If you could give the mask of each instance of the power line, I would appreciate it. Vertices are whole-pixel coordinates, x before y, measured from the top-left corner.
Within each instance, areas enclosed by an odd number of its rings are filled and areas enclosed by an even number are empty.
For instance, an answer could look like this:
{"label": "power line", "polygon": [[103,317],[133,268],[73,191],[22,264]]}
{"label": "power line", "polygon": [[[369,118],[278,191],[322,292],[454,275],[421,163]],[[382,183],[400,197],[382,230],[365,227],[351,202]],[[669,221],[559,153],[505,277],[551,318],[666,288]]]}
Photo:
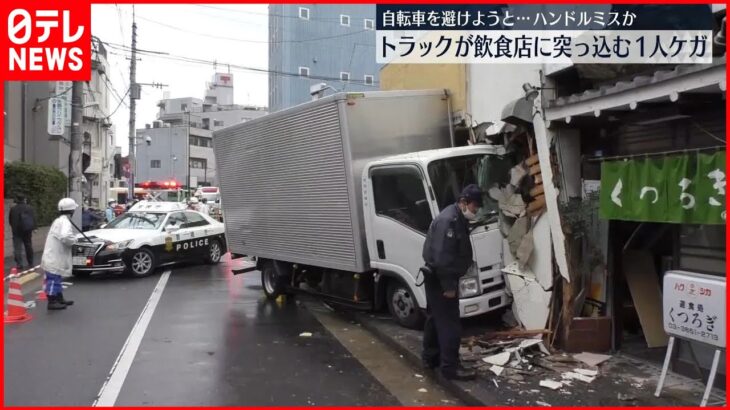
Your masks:
{"label": "power line", "polygon": [[221,40],[225,40],[245,43],[264,44],[272,44],[293,43],[297,44],[339,38],[347,37],[366,32],[373,31],[371,30],[358,30],[353,32],[316,38],[297,40],[286,40],[276,41],[243,39],[216,35],[192,31],[186,28],[171,25],[158,21],[139,16],[138,17],[139,19],[174,30],[190,34],[212,38]]}
{"label": "power line", "polygon": [[[107,90],[111,92],[112,93],[114,98],[115,98],[121,103],[128,107],[127,103],[124,101],[123,97],[121,97],[111,82],[106,73],[103,73],[104,77],[104,84]],[[117,53],[112,53],[115,54]]]}
{"label": "power line", "polygon": [[129,93],[130,89],[127,89],[127,90],[122,98],[120,102],[117,106],[106,118],[108,119],[112,117],[118,110],[123,104],[122,104],[123,102],[125,106],[128,104],[124,103],[124,97],[126,97]]}
{"label": "power line", "polygon": [[[151,57],[155,57],[178,61],[199,64],[216,66],[217,65],[224,65],[244,71],[248,71],[266,74],[273,74],[288,77],[295,77],[320,80],[333,81],[341,82],[342,80],[336,77],[320,76],[312,75],[304,77],[297,73],[272,70],[260,68],[243,66],[235,64],[221,63],[220,62],[171,54],[160,54],[159,52],[155,52],[155,54],[146,54],[140,51],[140,54],[146,55]],[[124,51],[129,51],[120,45],[106,42],[107,45],[112,48]],[[365,80],[356,80],[350,79],[349,83],[356,83],[364,85],[372,85],[370,84],[365,84]],[[378,83],[377,82],[373,82],[372,86]]]}
{"label": "power line", "polygon": [[[195,5],[193,6],[218,10],[228,12],[238,13],[243,14],[256,15],[268,17],[276,17],[296,19],[302,19],[297,15],[291,15],[268,13],[260,13],[251,11],[230,9],[212,6],[210,5]],[[316,21],[335,24],[340,24],[340,20],[339,17],[325,18],[310,17],[308,21]],[[351,19],[374,20],[373,16],[366,17],[354,16],[350,16]]]}

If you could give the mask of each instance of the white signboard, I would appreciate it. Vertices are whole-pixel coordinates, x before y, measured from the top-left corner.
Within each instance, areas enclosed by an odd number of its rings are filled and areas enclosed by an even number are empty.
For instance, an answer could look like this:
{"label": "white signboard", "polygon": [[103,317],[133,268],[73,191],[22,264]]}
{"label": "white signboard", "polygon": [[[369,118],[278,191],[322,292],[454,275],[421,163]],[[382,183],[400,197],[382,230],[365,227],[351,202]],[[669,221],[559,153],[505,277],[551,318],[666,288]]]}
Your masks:
{"label": "white signboard", "polygon": [[667,334],[681,338],[693,340],[717,347],[724,348],[726,343],[726,328],[725,324],[726,306],[726,278],[683,271],[669,271],[664,275],[663,294],[663,314],[664,328]]}
{"label": "white signboard", "polygon": [[58,98],[64,99],[64,110],[65,126],[71,126],[72,116],[72,93],[71,89],[73,86],[73,82],[69,81],[56,81],[55,94]]}
{"label": "white signboard", "polygon": [[49,135],[53,135],[60,136],[64,135],[65,128],[64,115],[64,100],[61,98],[50,98],[48,101],[48,118],[47,131]]}

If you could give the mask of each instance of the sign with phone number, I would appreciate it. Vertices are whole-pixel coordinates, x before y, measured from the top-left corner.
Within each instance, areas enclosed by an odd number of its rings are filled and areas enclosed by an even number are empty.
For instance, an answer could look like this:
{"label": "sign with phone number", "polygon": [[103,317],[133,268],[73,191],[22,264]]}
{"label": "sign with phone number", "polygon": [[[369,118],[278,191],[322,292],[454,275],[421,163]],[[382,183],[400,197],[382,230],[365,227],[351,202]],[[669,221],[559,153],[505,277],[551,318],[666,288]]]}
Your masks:
{"label": "sign with phone number", "polygon": [[726,343],[726,328],[725,324],[726,304],[726,278],[684,271],[668,271],[664,277],[663,294],[664,328],[667,334],[685,339],[694,340],[718,347],[724,348]]}

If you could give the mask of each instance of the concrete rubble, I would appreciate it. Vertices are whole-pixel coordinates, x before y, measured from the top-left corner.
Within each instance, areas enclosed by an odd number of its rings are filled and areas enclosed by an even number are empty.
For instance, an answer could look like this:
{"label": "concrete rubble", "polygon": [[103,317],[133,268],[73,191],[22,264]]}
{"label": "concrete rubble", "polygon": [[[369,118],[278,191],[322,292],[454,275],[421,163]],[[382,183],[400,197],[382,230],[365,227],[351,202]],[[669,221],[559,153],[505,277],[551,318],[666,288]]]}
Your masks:
{"label": "concrete rubble", "polygon": [[461,360],[465,367],[474,369],[484,377],[489,377],[493,380],[513,384],[525,384],[529,378],[540,379],[539,386],[567,394],[574,383],[590,384],[600,377],[599,365],[609,359],[610,356],[587,353],[577,354],[573,356],[565,354],[551,354],[540,336],[550,332],[545,330],[531,331],[512,329],[512,330],[492,332],[479,337],[466,338],[460,350]]}

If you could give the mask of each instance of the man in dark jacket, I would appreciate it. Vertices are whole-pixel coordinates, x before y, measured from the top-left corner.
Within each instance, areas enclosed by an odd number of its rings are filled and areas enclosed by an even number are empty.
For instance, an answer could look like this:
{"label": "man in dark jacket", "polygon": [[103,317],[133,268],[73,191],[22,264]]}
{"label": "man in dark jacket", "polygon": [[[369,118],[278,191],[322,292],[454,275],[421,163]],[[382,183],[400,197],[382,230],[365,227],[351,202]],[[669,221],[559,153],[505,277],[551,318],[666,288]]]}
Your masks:
{"label": "man in dark jacket", "polygon": [[474,372],[461,368],[459,364],[459,351],[461,335],[458,289],[459,278],[465,274],[473,262],[472,246],[469,237],[468,221],[473,220],[482,204],[482,193],[478,186],[473,184],[465,187],[460,196],[458,202],[445,208],[430,225],[423,251],[423,258],[430,273],[425,273],[424,280],[427,303],[427,318],[424,331],[422,360],[427,368],[439,368],[441,375],[448,379],[469,380],[475,377]]}
{"label": "man in dark jacket", "polygon": [[14,255],[15,262],[18,269],[22,271],[23,265],[23,260],[22,256],[24,247],[28,267],[32,267],[34,259],[32,241],[32,235],[33,231],[36,227],[36,217],[34,209],[30,205],[26,203],[24,196],[18,195],[15,200],[15,205],[10,209],[9,216],[9,221],[12,231]]}

